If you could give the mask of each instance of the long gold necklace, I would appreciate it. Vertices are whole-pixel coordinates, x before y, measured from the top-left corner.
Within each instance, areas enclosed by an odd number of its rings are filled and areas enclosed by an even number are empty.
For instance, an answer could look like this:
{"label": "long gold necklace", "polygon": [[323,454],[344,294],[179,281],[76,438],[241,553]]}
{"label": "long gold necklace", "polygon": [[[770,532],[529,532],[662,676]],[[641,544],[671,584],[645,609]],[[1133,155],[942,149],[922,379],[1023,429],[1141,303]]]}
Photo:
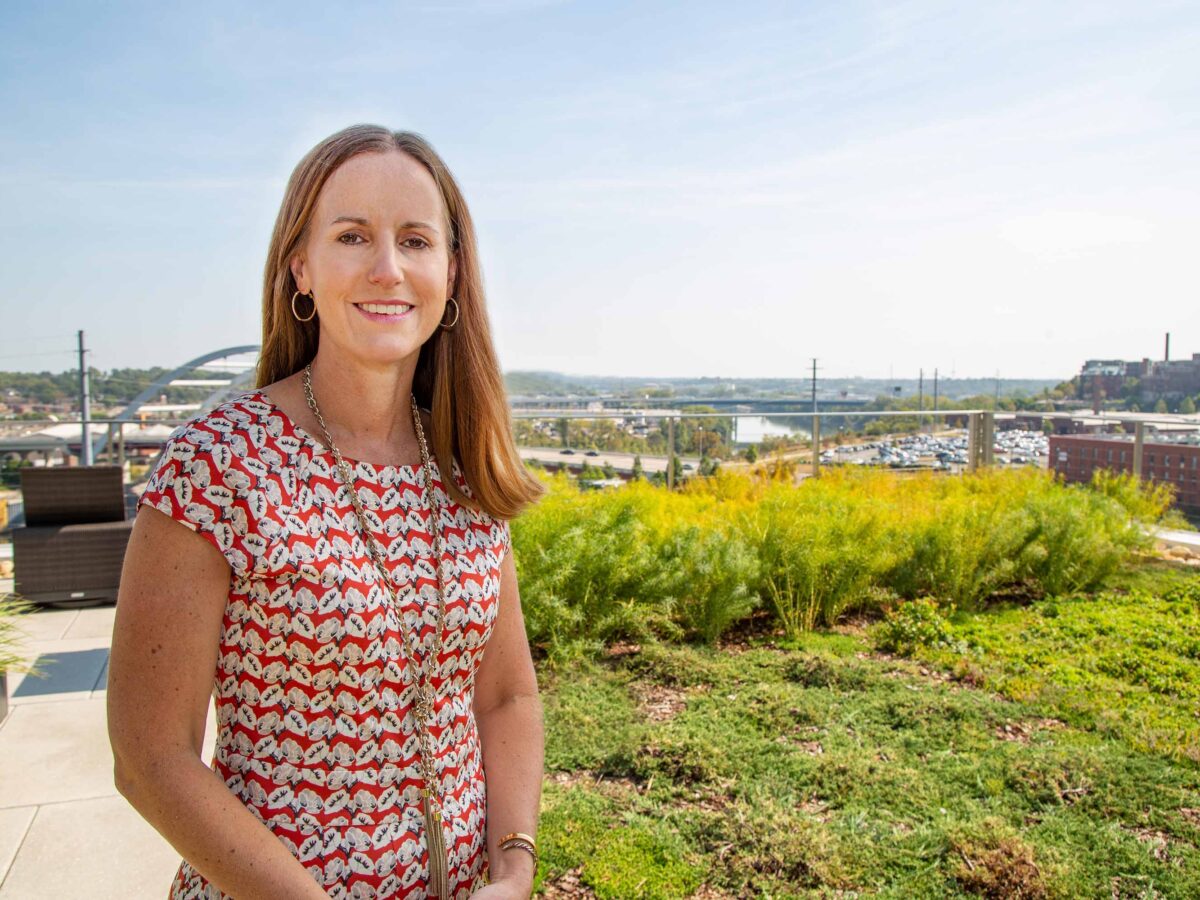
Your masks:
{"label": "long gold necklace", "polygon": [[426,664],[419,667],[412,632],[405,628],[396,586],[384,561],[383,549],[370,530],[352,471],[335,444],[317,405],[312,389],[310,364],[304,368],[303,386],[307,401],[324,434],[327,446],[334,456],[339,473],[350,494],[364,542],[387,590],[399,624],[403,646],[414,680],[416,694],[415,713],[419,734],[425,831],[429,862],[429,884],[426,892],[432,897],[449,898],[448,861],[442,825],[441,800],[435,796],[436,780],[429,723],[434,716],[436,693],[429,671],[441,655],[446,604],[442,562],[443,545],[439,507],[433,489],[432,468],[415,395],[409,394],[414,428],[420,444],[424,477],[424,493],[433,524],[433,548],[438,590],[438,612],[434,646],[425,656]]}

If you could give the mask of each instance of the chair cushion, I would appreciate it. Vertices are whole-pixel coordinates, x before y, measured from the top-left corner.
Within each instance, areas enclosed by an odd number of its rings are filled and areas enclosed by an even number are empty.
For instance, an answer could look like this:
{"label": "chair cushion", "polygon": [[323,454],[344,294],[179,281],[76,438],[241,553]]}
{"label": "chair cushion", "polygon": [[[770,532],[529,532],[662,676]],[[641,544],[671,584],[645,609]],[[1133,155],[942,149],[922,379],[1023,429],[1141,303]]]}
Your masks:
{"label": "chair cushion", "polygon": [[119,583],[124,556],[133,521],[128,521],[17,528],[13,531],[14,589],[16,593],[32,599],[37,595],[52,592],[85,592],[101,589],[115,591]]}
{"label": "chair cushion", "polygon": [[120,522],[126,517],[122,469],[118,466],[81,466],[77,467],[25,467],[20,470],[25,522],[30,526],[101,522]]}

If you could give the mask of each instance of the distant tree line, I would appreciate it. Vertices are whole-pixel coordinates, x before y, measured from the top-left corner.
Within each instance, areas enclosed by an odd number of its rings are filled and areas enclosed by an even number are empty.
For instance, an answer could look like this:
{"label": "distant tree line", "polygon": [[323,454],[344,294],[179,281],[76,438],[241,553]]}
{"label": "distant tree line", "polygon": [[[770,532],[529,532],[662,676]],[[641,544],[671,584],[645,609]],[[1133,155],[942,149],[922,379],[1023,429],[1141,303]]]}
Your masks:
{"label": "distant tree line", "polygon": [[[78,409],[79,387],[79,370],[68,370],[57,373],[45,371],[37,373],[11,372],[0,372],[0,399],[7,403],[22,402],[45,406],[66,403],[73,409]],[[144,389],[170,371],[164,367],[138,368],[118,368],[107,371],[89,367],[89,385],[90,401],[93,406],[112,407],[127,404]],[[165,387],[161,392],[169,403],[188,403],[203,399],[212,389],[204,387]]]}

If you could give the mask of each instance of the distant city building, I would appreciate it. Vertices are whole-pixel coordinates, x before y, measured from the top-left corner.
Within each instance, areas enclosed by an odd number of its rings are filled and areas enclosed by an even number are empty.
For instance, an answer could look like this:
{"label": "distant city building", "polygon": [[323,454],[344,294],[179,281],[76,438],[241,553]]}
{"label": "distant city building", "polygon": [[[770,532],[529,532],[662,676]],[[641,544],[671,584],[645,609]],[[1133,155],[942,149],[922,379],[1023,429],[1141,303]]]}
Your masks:
{"label": "distant city building", "polygon": [[1140,392],[1145,399],[1156,399],[1160,398],[1171,400],[1194,396],[1200,392],[1200,353],[1194,353],[1189,360],[1172,360],[1152,363],[1141,377]]}
{"label": "distant city building", "polygon": [[1138,378],[1138,398],[1141,403],[1156,403],[1159,399],[1177,401],[1200,394],[1200,353],[1193,353],[1190,359],[1170,360],[1152,360],[1146,357],[1139,361],[1107,360],[1087,360],[1078,373],[1083,393],[1090,396],[1099,388],[1109,397],[1117,396],[1122,391],[1126,378]]}
{"label": "distant city building", "polygon": [[[1133,472],[1133,435],[1052,435],[1049,440],[1050,468],[1068,483],[1088,483],[1096,469],[1107,469],[1114,472]],[[1146,440],[1143,445],[1141,477],[1149,481],[1170,483],[1175,487],[1177,505],[1190,511],[1200,511],[1200,442],[1194,434],[1176,441]]]}
{"label": "distant city building", "polygon": [[1121,360],[1087,360],[1084,365],[1080,374],[1084,376],[1106,376],[1115,375],[1124,377],[1127,363]]}

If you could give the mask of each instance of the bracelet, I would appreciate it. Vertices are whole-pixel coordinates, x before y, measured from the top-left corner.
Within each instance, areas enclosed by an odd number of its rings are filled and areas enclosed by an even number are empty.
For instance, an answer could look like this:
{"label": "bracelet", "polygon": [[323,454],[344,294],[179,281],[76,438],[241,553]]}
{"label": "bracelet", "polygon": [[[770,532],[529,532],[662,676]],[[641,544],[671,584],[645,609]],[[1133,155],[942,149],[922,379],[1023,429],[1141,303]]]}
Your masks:
{"label": "bracelet", "polygon": [[514,832],[507,835],[501,839],[498,846],[501,851],[515,847],[527,851],[532,856],[534,864],[534,872],[535,878],[538,866],[538,855],[535,842],[533,837],[527,834]]}

